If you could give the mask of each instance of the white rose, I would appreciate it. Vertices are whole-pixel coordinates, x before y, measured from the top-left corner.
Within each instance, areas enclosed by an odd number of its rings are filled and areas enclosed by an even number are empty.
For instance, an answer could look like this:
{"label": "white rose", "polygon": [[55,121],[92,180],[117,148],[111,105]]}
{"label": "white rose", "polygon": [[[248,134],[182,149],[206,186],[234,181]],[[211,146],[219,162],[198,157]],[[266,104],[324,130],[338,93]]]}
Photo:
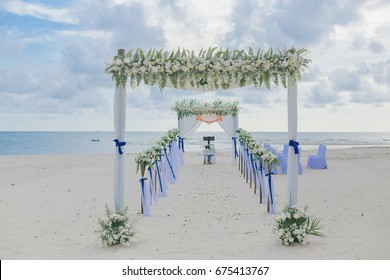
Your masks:
{"label": "white rose", "polygon": [[288,63],[285,59],[281,64],[281,66],[285,68],[288,67]]}
{"label": "white rose", "polygon": [[116,59],[115,62],[116,65],[120,66],[122,64],[122,60],[120,59]]}
{"label": "white rose", "polygon": [[296,213],[293,215],[294,219],[297,219],[301,216],[297,213]]}

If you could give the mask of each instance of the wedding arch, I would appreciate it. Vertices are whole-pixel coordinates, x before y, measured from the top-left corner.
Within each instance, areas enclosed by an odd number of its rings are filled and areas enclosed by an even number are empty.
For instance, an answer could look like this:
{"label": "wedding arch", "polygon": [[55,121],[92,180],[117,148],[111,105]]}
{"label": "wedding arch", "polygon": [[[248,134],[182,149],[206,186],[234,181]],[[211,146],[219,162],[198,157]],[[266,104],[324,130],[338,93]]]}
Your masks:
{"label": "wedding arch", "polygon": [[197,56],[194,51],[185,50],[169,51],[152,49],[147,52],[141,49],[131,50],[126,53],[124,49],[118,49],[117,54],[106,68],[105,72],[111,75],[116,84],[114,96],[114,113],[115,143],[117,150],[115,154],[114,183],[114,208],[117,213],[123,209],[124,179],[124,161],[122,147],[127,144],[124,140],[126,117],[126,84],[129,79],[131,88],[136,89],[141,83],[158,86],[161,92],[167,87],[185,90],[210,91],[224,90],[253,85],[259,88],[263,83],[268,90],[272,83],[276,86],[281,85],[287,89],[288,99],[288,127],[289,147],[287,180],[288,204],[292,206],[297,204],[298,156],[295,152],[299,143],[296,142],[297,132],[297,82],[301,77],[301,72],[311,61],[305,57],[306,49],[291,48],[277,51],[270,49],[266,51],[258,49],[255,53],[251,47],[247,51],[210,48],[206,50],[201,50]]}
{"label": "wedding arch", "polygon": [[189,100],[185,99],[181,101],[176,101],[175,106],[171,109],[176,112],[178,117],[179,146],[184,152],[184,139],[193,133],[203,123],[211,124],[212,123],[218,123],[229,137],[232,139],[232,160],[233,164],[237,162],[238,151],[237,150],[237,138],[238,122],[239,102],[237,101],[230,102],[221,100],[217,100],[212,103],[205,102],[201,103],[195,99]]}

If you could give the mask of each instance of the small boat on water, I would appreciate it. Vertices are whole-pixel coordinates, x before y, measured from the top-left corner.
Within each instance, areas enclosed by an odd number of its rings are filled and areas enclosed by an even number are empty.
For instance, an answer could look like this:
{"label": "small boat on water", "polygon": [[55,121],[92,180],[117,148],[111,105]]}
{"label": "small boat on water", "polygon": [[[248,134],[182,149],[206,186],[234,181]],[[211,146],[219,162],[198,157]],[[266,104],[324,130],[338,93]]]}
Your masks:
{"label": "small boat on water", "polygon": [[91,139],[91,142],[99,142],[100,141],[99,138],[95,138],[97,139]]}

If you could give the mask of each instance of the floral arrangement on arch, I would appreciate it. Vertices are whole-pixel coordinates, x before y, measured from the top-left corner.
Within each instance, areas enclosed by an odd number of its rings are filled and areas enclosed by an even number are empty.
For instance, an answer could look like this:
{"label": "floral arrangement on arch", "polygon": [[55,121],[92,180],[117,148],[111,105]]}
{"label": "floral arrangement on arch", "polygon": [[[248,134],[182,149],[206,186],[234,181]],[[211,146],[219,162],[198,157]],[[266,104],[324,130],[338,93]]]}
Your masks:
{"label": "floral arrangement on arch", "polygon": [[127,207],[118,213],[113,213],[113,211],[109,209],[108,205],[106,203],[106,218],[102,219],[99,218],[99,224],[101,228],[99,232],[99,240],[100,244],[104,247],[108,247],[119,244],[125,246],[130,246],[130,240],[135,234],[134,228],[135,221],[129,221],[129,218],[127,216]]}
{"label": "floral arrangement on arch", "polygon": [[310,60],[304,57],[308,50],[301,48],[292,48],[275,51],[270,48],[266,51],[259,49],[255,51],[250,47],[248,51],[240,50],[210,48],[201,50],[197,56],[193,51],[178,48],[177,52],[152,49],[145,51],[141,49],[130,50],[123,56],[114,56],[113,60],[106,67],[105,72],[111,75],[117,86],[120,84],[125,85],[129,77],[131,88],[137,88],[143,80],[144,84],[158,85],[161,91],[166,87],[168,82],[175,88],[185,89],[189,85],[196,88],[212,90],[227,89],[234,84],[242,87],[252,84],[259,88],[263,83],[269,89],[272,81],[277,86],[281,83],[285,88],[287,84],[287,76],[289,75],[295,80],[300,80],[303,69],[308,67]]}
{"label": "floral arrangement on arch", "polygon": [[179,119],[189,116],[196,115],[206,115],[210,114],[221,115],[228,115],[237,116],[239,109],[239,101],[234,101],[232,102],[220,100],[215,100],[213,103],[205,102],[202,103],[195,99],[186,100],[188,99],[184,99],[180,101],[176,101],[175,106],[171,109],[177,113]]}
{"label": "floral arrangement on arch", "polygon": [[253,156],[254,160],[258,159],[259,158],[263,163],[268,164],[269,169],[270,168],[274,165],[278,163],[279,161],[278,157],[271,151],[266,149],[259,143],[254,139],[250,133],[241,128],[240,128],[236,131],[237,133],[238,138],[242,144],[249,148],[250,152]]}
{"label": "floral arrangement on arch", "polygon": [[164,148],[168,147],[172,141],[176,141],[179,134],[179,131],[176,129],[170,129],[172,130],[168,130],[164,136],[156,142],[156,144],[150,148],[138,154],[135,159],[136,167],[136,171],[138,172],[141,168],[142,177],[144,174],[146,166],[153,166],[153,163],[157,160],[158,160],[159,155],[163,155]]}
{"label": "floral arrangement on arch", "polygon": [[306,244],[310,235],[322,237],[324,235],[320,232],[321,226],[319,226],[320,220],[313,216],[308,216],[306,212],[308,208],[307,205],[302,212],[295,207],[288,207],[288,206],[284,208],[283,213],[275,218],[275,223],[274,227],[272,231],[275,236],[283,245],[288,246],[293,243],[299,243]]}

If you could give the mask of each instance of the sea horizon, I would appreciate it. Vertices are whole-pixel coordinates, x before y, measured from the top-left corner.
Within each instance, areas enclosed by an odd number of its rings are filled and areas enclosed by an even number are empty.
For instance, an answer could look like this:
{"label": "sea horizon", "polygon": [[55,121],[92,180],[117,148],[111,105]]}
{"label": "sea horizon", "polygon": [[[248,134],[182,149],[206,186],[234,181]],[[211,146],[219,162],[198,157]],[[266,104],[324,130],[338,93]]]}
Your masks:
{"label": "sea horizon", "polygon": [[[112,153],[116,150],[113,140],[115,136],[114,131],[0,131],[0,155],[25,155],[48,154],[103,154]],[[335,149],[355,147],[390,146],[390,132],[298,132],[297,139],[302,149],[307,150],[312,150],[317,148],[319,144],[325,144],[331,149]],[[202,138],[205,136],[215,136],[215,140],[213,143],[217,151],[230,151],[232,148],[231,138],[223,131],[197,131],[185,139],[185,148],[187,152],[196,151],[201,151],[205,143]],[[124,148],[125,153],[138,153],[151,147],[164,135],[166,131],[126,131],[125,136],[125,140],[127,144]],[[272,145],[280,151],[284,144],[288,142],[288,136],[287,132],[259,132],[251,131],[254,138],[260,143],[266,143]]]}

